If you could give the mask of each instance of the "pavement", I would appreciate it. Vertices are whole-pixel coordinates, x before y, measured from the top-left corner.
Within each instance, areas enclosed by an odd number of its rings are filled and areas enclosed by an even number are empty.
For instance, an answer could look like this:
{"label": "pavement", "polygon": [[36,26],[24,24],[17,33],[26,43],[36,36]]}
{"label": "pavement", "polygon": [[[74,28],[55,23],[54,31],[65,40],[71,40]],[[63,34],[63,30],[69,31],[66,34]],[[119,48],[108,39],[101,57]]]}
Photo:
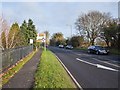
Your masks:
{"label": "pavement", "polygon": [[8,82],[8,83],[5,84],[2,88],[2,90],[7,89],[5,88],[9,89],[7,88],[16,89],[21,88],[26,90],[27,89],[31,89],[33,87],[34,81],[34,75],[36,71],[37,67],[38,64],[40,60],[40,56],[42,52],[41,48],[39,51],[38,49],[38,52],[31,58],[32,59],[28,61],[19,72],[14,75]]}
{"label": "pavement", "polygon": [[118,87],[120,90],[119,83],[119,72],[120,68],[119,64],[118,64],[120,60],[120,56],[108,55],[102,55],[88,54],[87,52],[77,51],[65,49],[60,48],[56,47],[49,47],[50,50],[54,52],[57,56],[67,68],[69,71],[73,76],[82,88],[113,88],[114,90],[118,90]]}

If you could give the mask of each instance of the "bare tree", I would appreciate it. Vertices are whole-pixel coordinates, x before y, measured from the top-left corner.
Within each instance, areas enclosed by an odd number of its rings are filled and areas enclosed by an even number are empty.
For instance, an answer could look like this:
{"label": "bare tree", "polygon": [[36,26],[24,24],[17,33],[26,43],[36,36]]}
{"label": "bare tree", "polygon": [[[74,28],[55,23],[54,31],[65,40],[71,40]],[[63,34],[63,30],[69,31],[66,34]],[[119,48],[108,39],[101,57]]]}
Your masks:
{"label": "bare tree", "polygon": [[94,42],[96,38],[97,38],[101,31],[101,27],[105,24],[106,24],[106,23],[111,17],[109,13],[102,13],[98,11],[90,11],[92,12],[88,12],[87,14],[82,14],[82,15],[78,17],[77,21],[75,22],[76,28],[82,35],[83,33],[85,37],[85,34],[90,41],[90,44],[94,45]]}
{"label": "bare tree", "polygon": [[[3,18],[1,15],[0,18],[0,47],[4,49],[4,48],[8,48],[8,35],[10,27],[8,25],[7,21],[4,19]],[[2,45],[2,41],[1,41],[3,38],[7,38],[4,40],[5,41],[3,42],[7,44],[5,46],[7,47],[3,47]],[[2,38],[2,33],[6,34],[4,35],[6,36]]]}

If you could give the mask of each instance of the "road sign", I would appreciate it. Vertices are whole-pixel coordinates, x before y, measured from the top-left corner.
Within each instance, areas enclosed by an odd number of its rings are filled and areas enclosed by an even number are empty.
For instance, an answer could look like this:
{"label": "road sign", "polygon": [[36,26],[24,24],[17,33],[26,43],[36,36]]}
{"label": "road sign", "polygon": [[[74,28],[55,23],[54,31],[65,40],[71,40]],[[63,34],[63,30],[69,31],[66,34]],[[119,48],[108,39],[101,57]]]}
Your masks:
{"label": "road sign", "polygon": [[30,44],[33,44],[33,39],[30,39]]}

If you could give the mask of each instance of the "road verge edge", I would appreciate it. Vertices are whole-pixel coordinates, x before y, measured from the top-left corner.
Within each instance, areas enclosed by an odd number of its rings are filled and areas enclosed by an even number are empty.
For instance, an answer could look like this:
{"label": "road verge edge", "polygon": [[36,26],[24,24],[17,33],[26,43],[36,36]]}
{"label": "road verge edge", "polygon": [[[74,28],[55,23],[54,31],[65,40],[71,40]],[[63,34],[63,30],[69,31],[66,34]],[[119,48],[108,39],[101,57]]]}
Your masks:
{"label": "road verge edge", "polygon": [[62,62],[58,56],[54,53],[52,52],[61,64],[67,72],[70,77],[71,77],[73,81],[80,90],[84,90],[83,89],[81,86],[73,76],[67,68]]}

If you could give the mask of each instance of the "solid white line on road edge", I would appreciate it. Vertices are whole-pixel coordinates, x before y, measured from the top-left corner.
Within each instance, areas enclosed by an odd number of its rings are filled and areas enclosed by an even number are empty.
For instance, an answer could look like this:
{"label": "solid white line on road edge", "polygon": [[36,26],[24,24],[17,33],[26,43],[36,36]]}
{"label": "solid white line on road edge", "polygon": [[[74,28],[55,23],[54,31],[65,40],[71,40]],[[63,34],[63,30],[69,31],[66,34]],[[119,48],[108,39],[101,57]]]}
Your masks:
{"label": "solid white line on road edge", "polygon": [[93,59],[100,62],[108,64],[116,67],[120,68],[120,66],[118,66],[118,65],[107,62],[99,60],[100,59],[92,58]]}
{"label": "solid white line on road edge", "polygon": [[118,72],[118,70],[108,67],[98,64],[94,64],[80,59],[78,58],[76,58],[76,60],[83,62],[96,67],[99,68],[105,69]]}
{"label": "solid white line on road edge", "polygon": [[82,90],[83,90],[83,89],[77,81],[70,72],[67,68],[57,56],[56,54],[52,52],[56,57],[65,69],[70,76],[78,87],[79,88]]}

